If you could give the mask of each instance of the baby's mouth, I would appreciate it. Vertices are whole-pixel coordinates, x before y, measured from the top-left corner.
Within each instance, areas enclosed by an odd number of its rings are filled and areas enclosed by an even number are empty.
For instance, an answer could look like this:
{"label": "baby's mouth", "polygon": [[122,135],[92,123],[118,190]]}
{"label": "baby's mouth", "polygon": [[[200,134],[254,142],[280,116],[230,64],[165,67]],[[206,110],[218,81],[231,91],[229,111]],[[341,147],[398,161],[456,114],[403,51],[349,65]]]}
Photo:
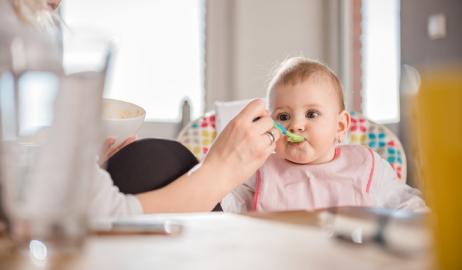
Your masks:
{"label": "baby's mouth", "polygon": [[303,141],[297,142],[293,142],[289,140],[286,140],[286,143],[290,145],[297,146],[295,145],[299,145],[305,142],[307,142],[307,141],[306,137]]}

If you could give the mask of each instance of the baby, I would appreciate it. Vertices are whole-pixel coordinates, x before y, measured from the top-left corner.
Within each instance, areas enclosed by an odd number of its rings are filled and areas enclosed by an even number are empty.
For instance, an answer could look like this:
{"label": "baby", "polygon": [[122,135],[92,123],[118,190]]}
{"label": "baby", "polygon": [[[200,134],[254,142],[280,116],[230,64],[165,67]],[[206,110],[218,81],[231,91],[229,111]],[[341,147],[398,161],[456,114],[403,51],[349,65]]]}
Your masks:
{"label": "baby", "polygon": [[276,153],[270,156],[265,163],[252,178],[224,198],[222,205],[224,211],[240,213],[250,211],[312,210],[321,208],[343,206],[363,206],[413,210],[417,211],[426,209],[425,203],[419,196],[419,192],[398,180],[395,172],[387,162],[369,148],[361,145],[340,145],[350,126],[350,115],[345,109],[342,89],[340,81],[330,69],[319,63],[302,57],[287,59],[281,64],[268,88],[268,99],[272,118],[287,128],[291,132],[302,136],[306,139],[300,143],[289,142],[286,137],[281,137],[276,143]]}

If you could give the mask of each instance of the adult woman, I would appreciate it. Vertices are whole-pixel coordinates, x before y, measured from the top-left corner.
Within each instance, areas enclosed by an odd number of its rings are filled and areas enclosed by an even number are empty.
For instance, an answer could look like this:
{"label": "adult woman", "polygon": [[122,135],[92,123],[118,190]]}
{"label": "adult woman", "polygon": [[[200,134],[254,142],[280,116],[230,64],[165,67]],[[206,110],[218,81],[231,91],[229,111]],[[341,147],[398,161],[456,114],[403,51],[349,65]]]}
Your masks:
{"label": "adult woman", "polygon": [[[135,195],[124,195],[114,186],[109,174],[99,168],[95,169],[96,178],[90,190],[91,194],[90,213],[94,217],[111,217],[145,213],[181,211],[209,211],[229,192],[248,178],[259,168],[274,149],[274,141],[278,139],[279,135],[273,127],[273,123],[267,112],[263,100],[254,100],[234,119],[230,123],[216,140],[207,157],[195,170],[181,176],[162,188]],[[37,12],[42,12],[55,9],[59,5],[60,0],[0,0],[6,8],[5,3],[9,3],[11,12],[29,11],[19,14],[21,19],[25,14],[33,15]],[[18,24],[23,23],[18,18]]]}

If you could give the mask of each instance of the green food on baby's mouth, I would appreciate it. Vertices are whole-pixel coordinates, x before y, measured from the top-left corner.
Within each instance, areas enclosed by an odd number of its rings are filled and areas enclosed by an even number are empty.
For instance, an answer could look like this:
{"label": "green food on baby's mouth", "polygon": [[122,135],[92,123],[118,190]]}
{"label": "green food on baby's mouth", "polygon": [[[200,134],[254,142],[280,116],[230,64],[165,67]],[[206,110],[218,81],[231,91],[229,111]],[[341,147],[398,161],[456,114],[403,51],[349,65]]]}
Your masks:
{"label": "green food on baby's mouth", "polygon": [[274,125],[281,133],[282,134],[287,137],[289,142],[295,143],[299,143],[304,141],[306,139],[302,136],[297,134],[292,133],[285,128],[284,126],[279,123],[275,121],[274,120]]}
{"label": "green food on baby's mouth", "polygon": [[289,142],[298,143],[302,142],[306,139],[302,136],[297,134],[290,133],[292,132],[287,131],[286,135],[288,139]]}

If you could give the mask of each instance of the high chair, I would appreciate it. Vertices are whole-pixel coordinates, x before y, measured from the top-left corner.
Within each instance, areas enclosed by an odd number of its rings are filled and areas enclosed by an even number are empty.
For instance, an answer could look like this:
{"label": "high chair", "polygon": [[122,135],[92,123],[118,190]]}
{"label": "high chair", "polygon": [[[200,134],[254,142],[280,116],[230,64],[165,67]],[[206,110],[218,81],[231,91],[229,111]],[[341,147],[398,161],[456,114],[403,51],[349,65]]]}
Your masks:
{"label": "high chair", "polygon": [[[351,126],[348,134],[342,144],[360,144],[368,147],[375,151],[390,164],[395,171],[399,180],[406,182],[406,159],[404,150],[398,138],[393,132],[383,125],[376,123],[365,118],[362,114],[355,112],[351,112]],[[207,113],[203,116],[187,124],[179,133],[177,140],[184,145],[196,156],[198,160],[202,160],[206,155],[213,141],[217,135],[216,122],[216,113],[213,111]]]}

